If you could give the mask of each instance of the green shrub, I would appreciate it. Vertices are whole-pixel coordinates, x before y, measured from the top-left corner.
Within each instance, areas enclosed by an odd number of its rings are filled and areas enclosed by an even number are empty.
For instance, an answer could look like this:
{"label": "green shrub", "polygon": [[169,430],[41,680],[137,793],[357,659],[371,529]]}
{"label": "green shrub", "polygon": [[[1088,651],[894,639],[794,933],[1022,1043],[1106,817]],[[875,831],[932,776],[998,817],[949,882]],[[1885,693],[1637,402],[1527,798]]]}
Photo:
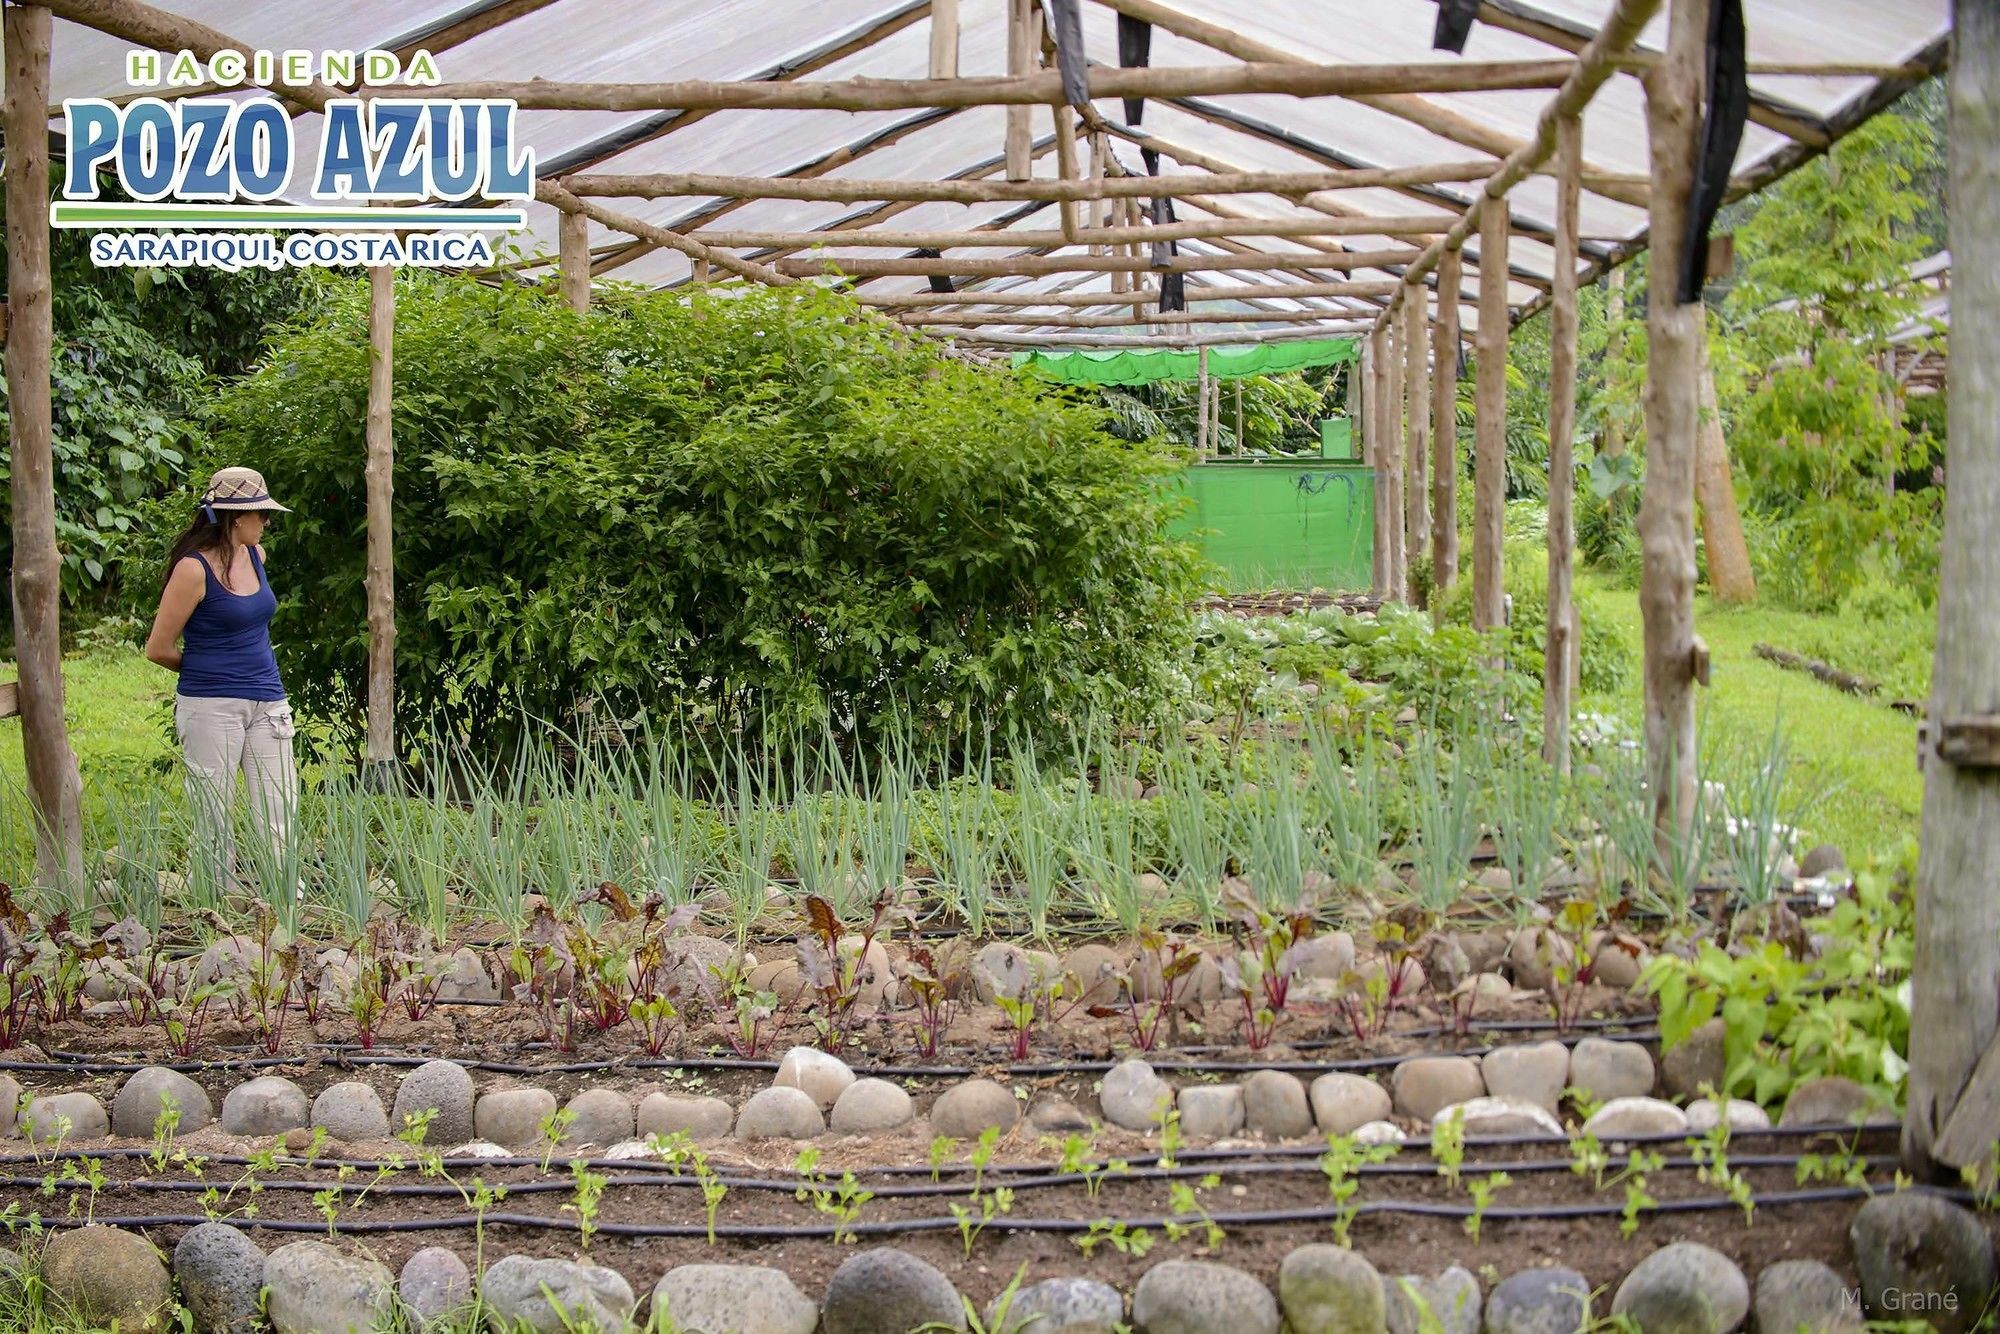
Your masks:
{"label": "green shrub", "polygon": [[[1067,403],[1018,377],[952,360],[819,288],[612,296],[581,318],[540,290],[399,278],[394,421],[399,708],[487,744],[502,744],[530,717],[565,721],[580,698],[602,698],[619,717],[675,715],[732,726],[835,721],[866,728],[905,708],[926,725],[977,715],[999,727],[1099,712],[1127,715],[1165,697],[1168,666],[1187,654],[1195,552],[1164,535],[1172,506],[1159,480],[1180,464],[1173,452],[1108,436],[1100,410]],[[277,342],[268,364],[225,394],[214,416],[219,452],[259,467],[299,512],[282,518],[272,542],[282,605],[276,636],[287,684],[303,707],[352,736],[365,698],[364,544],[365,290],[353,284]]]}
{"label": "green shrub", "polygon": [[[1508,666],[1538,682],[1543,678],[1547,617],[1547,556],[1544,548],[1523,542],[1510,544],[1503,550],[1503,584],[1512,601],[1512,617],[1507,629]],[[1580,690],[1586,693],[1613,693],[1625,683],[1631,667],[1629,648],[1614,628],[1595,620],[1579,607],[1581,629]],[[1470,626],[1474,576],[1468,559],[1442,605],[1445,624]]]}

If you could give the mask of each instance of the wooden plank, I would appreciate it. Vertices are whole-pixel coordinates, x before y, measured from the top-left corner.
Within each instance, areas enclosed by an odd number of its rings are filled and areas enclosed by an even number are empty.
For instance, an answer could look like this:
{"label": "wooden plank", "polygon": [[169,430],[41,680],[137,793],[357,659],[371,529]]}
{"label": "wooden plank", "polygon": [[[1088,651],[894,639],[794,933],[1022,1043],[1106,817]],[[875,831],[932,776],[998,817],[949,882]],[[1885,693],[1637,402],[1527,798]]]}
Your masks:
{"label": "wooden plank", "polygon": [[929,39],[929,77],[933,80],[955,79],[958,73],[960,40],[959,0],[931,0]]}
{"label": "wooden plank", "polygon": [[1366,346],[1364,410],[1364,456],[1372,472],[1373,488],[1371,591],[1377,597],[1388,598],[1391,589],[1390,514],[1386,468],[1384,457],[1387,344],[1387,325],[1374,326]]}
{"label": "wooden plank", "polygon": [[1387,321],[1383,434],[1381,465],[1386,481],[1384,492],[1385,511],[1377,518],[1388,530],[1389,564],[1388,599],[1406,603],[1409,597],[1408,554],[1404,496],[1405,410],[1405,383],[1404,326],[1394,318]]}
{"label": "wooden plank", "polygon": [[1404,351],[1405,392],[1407,404],[1404,450],[1405,469],[1404,484],[1406,550],[1404,563],[1406,570],[1422,558],[1430,545],[1428,475],[1430,415],[1428,291],[1420,284],[1406,284],[1403,294],[1405,322]]}
{"label": "wooden plank", "polygon": [[[1039,44],[1039,5],[1036,0],[1008,0],[1007,68],[1010,77],[1017,80],[1027,77],[1034,68],[1034,53]],[[1017,182],[1027,180],[1031,172],[1030,154],[1032,132],[1028,106],[1009,105],[1005,114],[1005,141],[1006,179]]]}
{"label": "wooden plank", "polygon": [[[1401,252],[1360,252],[1312,257],[1308,266],[1297,254],[1263,253],[1216,255],[1183,254],[1173,257],[1163,266],[1154,266],[1145,256],[1093,256],[1083,252],[1048,255],[1017,255],[998,258],[862,258],[830,255],[779,260],[772,267],[781,275],[802,278],[837,273],[857,277],[909,276],[998,277],[1092,272],[1163,273],[1193,273],[1244,270],[1278,270],[1311,273],[1378,267],[1396,262]],[[726,251],[712,250],[709,257],[725,268]]]}
{"label": "wooden plank", "polygon": [[588,219],[583,213],[559,213],[559,272],[561,289],[566,303],[578,314],[586,313],[589,304],[591,274],[588,240]]}

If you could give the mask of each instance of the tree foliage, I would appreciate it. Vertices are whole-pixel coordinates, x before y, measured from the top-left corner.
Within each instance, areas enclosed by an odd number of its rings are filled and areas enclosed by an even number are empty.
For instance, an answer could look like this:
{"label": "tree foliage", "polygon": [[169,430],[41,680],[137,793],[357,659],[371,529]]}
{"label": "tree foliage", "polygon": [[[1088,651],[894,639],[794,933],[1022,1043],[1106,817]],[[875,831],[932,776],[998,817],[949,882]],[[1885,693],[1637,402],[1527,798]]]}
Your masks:
{"label": "tree foliage", "polygon": [[[1167,448],[1110,437],[1102,410],[1078,405],[1013,375],[970,366],[872,320],[847,299],[814,288],[614,296],[580,318],[544,291],[399,277],[394,425],[399,707],[482,743],[501,744],[528,718],[567,721],[581,699],[603,700],[620,718],[678,716],[735,727],[818,719],[869,729],[905,707],[920,724],[1032,723],[1093,710],[1129,713],[1161,697],[1189,642],[1193,550],[1164,536],[1172,505],[1159,482],[1182,460]],[[287,684],[301,704],[352,737],[365,699],[364,526],[365,291],[350,284],[279,340],[268,363],[228,392],[216,411],[217,450],[256,463],[300,505],[279,527],[272,564],[283,602],[275,631]]]}

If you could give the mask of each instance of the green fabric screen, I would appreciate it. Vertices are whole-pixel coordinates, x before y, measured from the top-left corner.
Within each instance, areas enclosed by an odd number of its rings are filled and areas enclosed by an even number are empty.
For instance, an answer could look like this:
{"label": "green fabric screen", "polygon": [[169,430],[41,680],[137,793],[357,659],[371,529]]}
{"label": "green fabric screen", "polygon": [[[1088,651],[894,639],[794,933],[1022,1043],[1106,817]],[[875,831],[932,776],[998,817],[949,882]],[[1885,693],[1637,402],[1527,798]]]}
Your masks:
{"label": "green fabric screen", "polygon": [[[1199,352],[1164,349],[1088,349],[1061,352],[1032,349],[1014,353],[1012,364],[1058,382],[1072,384],[1132,384],[1165,381],[1193,381],[1199,379]],[[1225,379],[1274,374],[1355,360],[1358,346],[1354,339],[1322,339],[1272,343],[1236,348],[1215,347],[1209,350],[1208,372],[1212,378]]]}

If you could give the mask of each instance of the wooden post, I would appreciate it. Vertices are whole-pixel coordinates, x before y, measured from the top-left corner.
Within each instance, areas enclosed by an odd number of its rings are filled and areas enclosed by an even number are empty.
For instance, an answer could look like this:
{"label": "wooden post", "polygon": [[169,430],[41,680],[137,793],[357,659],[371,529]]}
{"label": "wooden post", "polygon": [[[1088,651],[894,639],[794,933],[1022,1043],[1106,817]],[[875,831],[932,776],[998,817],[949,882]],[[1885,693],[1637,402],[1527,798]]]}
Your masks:
{"label": "wooden post", "polygon": [[1487,196],[1480,209],[1479,320],[1476,333],[1475,440],[1475,507],[1473,531],[1473,625],[1481,631],[1498,628],[1504,622],[1504,587],[1502,566],[1505,456],[1505,378],[1508,338],[1507,261],[1509,231],[1505,198]]}
{"label": "wooden post", "polygon": [[[1982,0],[1956,0],[1949,95],[1951,241],[1954,260],[1947,487],[1938,604],[1939,625],[1929,715],[1933,732],[2000,709],[2000,545],[1991,538],[2000,521],[2000,240],[1989,222],[2000,203],[2000,10]],[[1942,751],[1927,757],[1920,857],[1915,898],[1915,947],[1904,1158],[1914,1168],[1929,1169],[1934,1155],[1948,1168],[1984,1162],[2000,1115],[2000,1057],[1996,1057],[1996,998],[2000,998],[2000,859],[2000,768],[1944,761]]]}
{"label": "wooden post", "polygon": [[[1405,438],[1405,570],[1421,558],[1430,544],[1427,473],[1430,420],[1427,319],[1428,294],[1421,282],[1404,285],[1404,370],[1407,407]],[[1406,577],[1406,592],[1411,591]]]}
{"label": "wooden post", "polygon": [[559,264],[561,288],[565,301],[579,315],[588,310],[590,290],[589,219],[581,213],[561,212],[559,216]]}
{"label": "wooden post", "polygon": [[1392,309],[1385,318],[1387,329],[1383,431],[1383,468],[1386,475],[1386,512],[1383,518],[1389,533],[1389,597],[1396,602],[1407,602],[1409,595],[1404,493],[1404,383],[1403,326],[1399,312]]}
{"label": "wooden post", "polygon": [[1701,341],[1700,420],[1697,441],[1696,489],[1711,592],[1719,601],[1738,603],[1755,602],[1757,587],[1738,510],[1726,437],[1723,429],[1704,328]]}
{"label": "wooden post", "polygon": [[393,441],[392,430],[394,316],[394,268],[377,265],[369,269],[369,332],[371,357],[366,422],[366,590],[369,667],[365,755],[367,772],[377,781],[385,779],[395,763],[394,673],[395,625],[393,565]]}
{"label": "wooden post", "polygon": [[1197,453],[1198,459],[1205,460],[1210,456],[1212,449],[1208,428],[1209,420],[1208,406],[1209,400],[1209,354],[1207,346],[1198,351],[1198,394]]}
{"label": "wooden post", "polygon": [[958,74],[959,40],[959,0],[931,0],[929,60],[929,77],[934,80],[956,78]]}
{"label": "wooden post", "polygon": [[1239,377],[1234,383],[1235,415],[1235,431],[1236,447],[1239,453],[1245,449],[1244,432],[1244,402],[1242,381]]}
{"label": "wooden post", "polygon": [[[1010,77],[1023,78],[1035,72],[1039,40],[1040,7],[1036,0],[1008,0],[1007,68]],[[1029,105],[1008,105],[1005,114],[1005,140],[1006,180],[1026,181],[1032,172],[1032,131]]]}
{"label": "wooden post", "polygon": [[[1606,276],[1606,313],[1607,335],[1605,360],[1608,366],[1616,366],[1622,361],[1623,353],[1622,325],[1625,317],[1624,296],[1625,268],[1615,266]],[[1605,419],[1603,453],[1612,457],[1623,456],[1626,446],[1622,423],[1616,413],[1607,412]]]}
{"label": "wooden post", "polygon": [[[1092,130],[1088,137],[1089,152],[1088,179],[1094,182],[1102,181],[1106,174],[1108,148],[1104,131]],[[1109,222],[1109,200],[1094,199],[1089,202],[1088,212],[1089,226],[1094,232],[1104,228]],[[1089,252],[1096,255],[1108,253],[1109,247],[1099,242],[1093,242]]]}
{"label": "wooden post", "polygon": [[1576,620],[1572,594],[1575,530],[1573,507],[1575,484],[1573,451],[1577,328],[1576,289],[1577,237],[1582,131],[1581,119],[1572,115],[1559,121],[1557,147],[1557,192],[1550,328],[1549,473],[1547,536],[1548,579],[1543,708],[1543,755],[1562,774],[1570,771],[1570,721],[1574,704],[1571,662]]}
{"label": "wooden post", "polygon": [[1679,289],[1687,210],[1695,182],[1709,0],[1672,0],[1666,54],[1645,76],[1651,169],[1648,311],[1648,367],[1645,400],[1647,476],[1637,522],[1642,554],[1640,600],[1644,633],[1644,732],[1654,820],[1663,844],[1684,836],[1693,816],[1697,787],[1694,691],[1700,648],[1694,628],[1694,484],[1703,306],[1680,301]]}
{"label": "wooden post", "polygon": [[1378,324],[1371,331],[1367,346],[1363,420],[1365,457],[1372,473],[1373,487],[1371,593],[1385,599],[1390,595],[1390,527],[1384,442],[1385,436],[1386,363],[1388,359],[1386,324]]}
{"label": "wooden post", "polygon": [[51,15],[43,7],[9,4],[4,10],[5,96],[0,121],[7,148],[5,167],[8,335],[4,355],[10,414],[11,516],[13,543],[12,602],[24,762],[33,822],[37,878],[47,886],[69,892],[84,889],[79,781],[65,723],[65,694],[60,637],[60,556],[55,522],[51,384],[52,282],[49,227],[48,127]]}
{"label": "wooden post", "polygon": [[1460,467],[1457,446],[1457,396],[1459,344],[1459,295],[1462,257],[1459,246],[1445,249],[1437,269],[1438,310],[1433,333],[1434,376],[1431,487],[1431,534],[1435,606],[1442,607],[1442,595],[1455,585],[1458,573],[1459,547],[1456,490]]}
{"label": "wooden post", "polygon": [[693,283],[705,285],[712,281],[712,267],[710,261],[706,259],[697,259],[693,261],[692,276]]}

